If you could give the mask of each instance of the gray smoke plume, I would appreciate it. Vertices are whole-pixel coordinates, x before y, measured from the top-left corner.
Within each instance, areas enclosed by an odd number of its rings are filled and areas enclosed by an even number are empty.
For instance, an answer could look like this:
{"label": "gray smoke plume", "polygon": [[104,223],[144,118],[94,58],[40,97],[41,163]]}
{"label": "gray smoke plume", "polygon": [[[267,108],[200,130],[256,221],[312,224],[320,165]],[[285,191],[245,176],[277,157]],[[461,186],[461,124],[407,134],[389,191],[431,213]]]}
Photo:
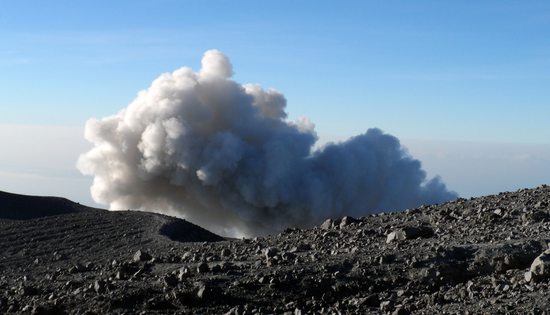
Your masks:
{"label": "gray smoke plume", "polygon": [[219,233],[227,235],[255,235],[273,232],[292,226],[310,226],[326,218],[346,215],[359,216],[382,210],[399,210],[424,204],[440,203],[457,197],[449,191],[438,177],[428,180],[420,162],[409,156],[398,139],[377,129],[371,129],[342,143],[329,144],[318,150],[312,149],[317,139],[313,124],[306,119],[291,122],[285,119],[286,98],[273,89],[264,90],[259,85],[242,85],[232,80],[232,66],[226,56],[215,50],[205,52],[199,73],[187,68],[163,74],[146,90],[140,92],[134,101],[116,115],[97,120],[93,118],[86,123],[85,136],[95,147],[80,157],[78,167],[82,173],[94,176],[91,194],[97,202],[111,205],[111,209],[138,209],[166,213],[182,217]]}

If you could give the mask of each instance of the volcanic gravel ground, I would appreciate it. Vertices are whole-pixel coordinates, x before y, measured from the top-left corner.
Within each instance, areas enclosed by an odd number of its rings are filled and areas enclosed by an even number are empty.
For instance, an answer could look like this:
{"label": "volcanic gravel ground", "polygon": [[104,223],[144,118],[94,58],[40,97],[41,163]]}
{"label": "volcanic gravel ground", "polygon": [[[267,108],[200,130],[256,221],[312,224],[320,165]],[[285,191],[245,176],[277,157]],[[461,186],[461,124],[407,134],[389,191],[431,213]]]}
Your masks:
{"label": "volcanic gravel ground", "polygon": [[[550,252],[547,245],[550,240],[550,187],[542,187],[418,208],[399,213],[381,214],[355,219],[349,217],[327,221],[320,226],[310,229],[289,229],[280,234],[261,238],[238,240],[223,239],[186,221],[155,214],[128,211],[114,212],[75,207],[76,212],[22,220],[0,219],[0,313],[67,314],[308,314],[484,314],[543,314],[550,306]],[[4,202],[2,208],[10,206]]]}

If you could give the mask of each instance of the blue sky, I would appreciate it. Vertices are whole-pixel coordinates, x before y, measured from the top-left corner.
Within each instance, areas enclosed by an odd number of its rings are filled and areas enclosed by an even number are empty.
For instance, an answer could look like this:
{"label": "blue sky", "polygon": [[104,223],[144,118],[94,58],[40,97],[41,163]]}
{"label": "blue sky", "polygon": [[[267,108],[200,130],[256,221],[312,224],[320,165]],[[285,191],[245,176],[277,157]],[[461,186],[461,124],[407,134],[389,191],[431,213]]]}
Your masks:
{"label": "blue sky", "polygon": [[[441,151],[452,152],[458,143],[487,143],[483,148],[493,148],[493,155],[511,151],[502,144],[515,147],[514,156],[536,156],[538,162],[523,164],[517,171],[534,175],[520,182],[513,171],[507,180],[520,186],[550,181],[550,126],[550,1],[216,1],[133,0],[125,1],[0,1],[0,124],[8,131],[13,126],[55,126],[51,141],[56,141],[59,130],[80,130],[87,118],[109,116],[124,107],[159,74],[185,65],[197,69],[203,52],[214,47],[227,54],[233,63],[236,80],[275,88],[286,95],[290,120],[302,116],[310,117],[323,140],[342,139],[378,127],[410,143],[411,152],[422,158],[429,173],[440,173],[445,178],[459,167],[456,160],[441,162]],[[464,195],[493,192],[510,187],[496,184],[492,186],[455,189]],[[0,159],[0,171],[15,172],[26,167],[16,163],[20,156],[9,161]],[[40,139],[29,136],[11,145],[23,146]],[[74,140],[67,152],[79,152],[83,144]],[[45,165],[35,167],[35,174],[51,174]],[[74,165],[63,165],[63,174],[72,174]],[[466,178],[449,186],[467,187]],[[506,163],[500,173],[505,174],[512,167]],[[492,159],[480,157],[489,165]],[[475,148],[466,144],[465,151]]]}

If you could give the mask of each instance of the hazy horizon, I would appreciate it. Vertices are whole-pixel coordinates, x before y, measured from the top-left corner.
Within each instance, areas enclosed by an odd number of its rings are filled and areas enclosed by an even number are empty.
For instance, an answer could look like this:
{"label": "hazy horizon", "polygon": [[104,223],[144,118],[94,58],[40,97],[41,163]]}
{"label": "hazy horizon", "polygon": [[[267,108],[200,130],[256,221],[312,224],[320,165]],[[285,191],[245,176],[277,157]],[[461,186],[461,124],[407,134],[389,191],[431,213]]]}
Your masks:
{"label": "hazy horizon", "polygon": [[[528,188],[550,183],[550,175],[546,171],[550,161],[550,144],[493,143],[472,141],[411,139],[400,139],[412,156],[419,159],[430,177],[440,175],[451,189],[464,198],[475,197],[524,188]],[[88,192],[93,179],[80,174],[75,165],[79,155],[92,146],[83,138],[84,128],[75,126],[61,126],[5,125],[0,124],[0,142],[14,149],[0,156],[0,174],[0,190],[15,193],[38,195],[53,195],[63,197],[88,205],[106,208],[108,206],[95,203]],[[320,136],[319,145],[329,142],[346,140],[343,136]],[[34,135],[38,133],[45,137],[37,141]],[[53,144],[57,149],[50,149]]]}

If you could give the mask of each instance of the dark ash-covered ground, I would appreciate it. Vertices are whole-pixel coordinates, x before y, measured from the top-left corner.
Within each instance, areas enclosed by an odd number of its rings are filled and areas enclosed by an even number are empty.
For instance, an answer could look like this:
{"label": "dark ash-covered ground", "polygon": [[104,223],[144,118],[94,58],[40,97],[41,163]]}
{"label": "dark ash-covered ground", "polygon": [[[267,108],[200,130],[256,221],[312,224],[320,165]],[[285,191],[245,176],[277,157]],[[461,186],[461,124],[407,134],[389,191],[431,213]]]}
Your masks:
{"label": "dark ash-covered ground", "polygon": [[0,313],[61,314],[296,314],[435,314],[543,314],[549,307],[550,252],[546,252],[550,238],[550,187],[541,187],[468,200],[463,199],[437,206],[427,206],[400,213],[374,215],[357,219],[347,218],[326,222],[318,227],[306,230],[290,229],[278,235],[249,240],[226,240],[183,220],[142,212],[110,212],[84,207],[61,198],[40,198],[0,193],[0,266]]}

